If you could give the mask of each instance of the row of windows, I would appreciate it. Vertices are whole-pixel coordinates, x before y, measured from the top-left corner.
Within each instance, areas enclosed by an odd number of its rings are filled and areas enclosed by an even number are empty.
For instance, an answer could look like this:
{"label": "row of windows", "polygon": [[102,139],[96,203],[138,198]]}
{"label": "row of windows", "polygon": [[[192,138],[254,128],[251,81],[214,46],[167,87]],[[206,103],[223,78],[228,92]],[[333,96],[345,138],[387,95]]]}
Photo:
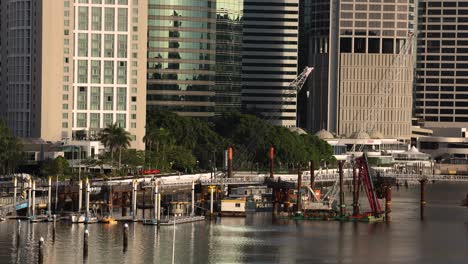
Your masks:
{"label": "row of windows", "polygon": [[188,84],[182,84],[178,83],[170,84],[159,84],[154,83],[153,84],[151,80],[148,81],[147,89],[150,90],[156,91],[157,90],[164,90],[185,91],[212,91],[214,86],[210,85]]}
{"label": "row of windows", "polygon": [[197,53],[175,52],[157,52],[149,51],[148,54],[148,60],[151,61],[151,58],[159,59],[163,59],[194,60],[204,60],[208,61],[216,59],[214,54],[201,53]]}
{"label": "row of windows", "polygon": [[[115,114],[115,121],[114,118],[114,114],[110,113],[106,113],[102,114],[103,126],[100,126],[101,113],[90,113],[88,117],[88,113],[75,113],[76,118],[75,123],[75,127],[80,128],[90,127],[91,128],[98,128],[105,127],[113,123],[117,123],[119,127],[126,128],[126,114],[121,114],[119,113]],[[132,124],[132,129],[135,125],[136,128],[136,124],[134,125]],[[89,127],[88,124],[88,118],[89,118]],[[136,114],[135,117],[136,120]]]}
{"label": "row of windows", "polygon": [[[207,10],[200,11],[198,10],[188,10],[166,9],[155,9],[150,7],[148,11],[149,19],[151,22],[152,18],[151,16],[167,17],[176,18],[174,17],[195,18],[207,18],[207,19],[215,17],[215,13],[213,11]],[[195,2],[204,2],[202,1],[192,1]]]}
{"label": "row of windows", "polygon": [[169,80],[190,81],[212,81],[216,80],[214,75],[194,74],[184,74],[170,73],[148,72],[147,77],[148,80]]}

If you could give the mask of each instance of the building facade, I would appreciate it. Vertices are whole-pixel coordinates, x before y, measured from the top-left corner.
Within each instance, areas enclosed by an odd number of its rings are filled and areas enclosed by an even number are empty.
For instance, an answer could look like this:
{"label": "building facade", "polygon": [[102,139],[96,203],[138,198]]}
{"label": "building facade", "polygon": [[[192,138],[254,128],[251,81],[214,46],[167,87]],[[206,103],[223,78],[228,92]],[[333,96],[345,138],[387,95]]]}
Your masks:
{"label": "building facade", "polygon": [[[109,124],[116,123],[130,132],[132,137],[131,148],[144,149],[143,137],[145,132],[146,96],[146,20],[147,0],[114,0],[10,1],[2,1],[2,28],[6,19],[10,28],[1,31],[11,40],[2,56],[7,57],[8,67],[2,67],[2,76],[7,72],[16,72],[14,77],[2,78],[2,94],[5,90],[8,103],[2,113],[15,134],[22,137],[41,138],[48,141],[71,140],[71,141],[96,140],[98,132]],[[13,23],[24,23],[19,27],[15,27]]]}
{"label": "building facade", "polygon": [[355,0],[329,1],[302,1],[300,56],[303,56],[300,67],[307,65],[315,68],[310,77],[306,87],[309,97],[301,96],[301,113],[305,112],[307,117],[302,120],[301,126],[312,132],[325,129],[341,136],[347,136],[360,131],[378,131],[388,138],[409,139],[411,135],[412,97],[413,85],[413,58],[411,45],[414,29],[414,0],[401,0],[369,1]]}
{"label": "building facade", "polygon": [[168,2],[163,0],[149,0],[148,20],[148,72],[147,97],[148,111],[154,108],[172,111],[184,116],[209,118],[226,111],[240,111],[241,71],[241,60],[240,53],[242,33],[242,0],[229,1],[225,0],[209,0],[195,1],[177,0]]}
{"label": "building facade", "polygon": [[14,1],[6,0],[0,2],[0,118],[6,122],[15,135],[28,138],[31,134],[32,86],[32,58],[33,41],[32,37],[33,29],[33,0]]}
{"label": "building facade", "polygon": [[296,94],[289,85],[297,76],[299,0],[244,0],[242,63],[242,98],[243,108],[247,111],[262,116],[273,124],[291,127],[296,126]]}
{"label": "building facade", "polygon": [[[433,134],[448,135],[459,138],[461,129],[468,128],[468,22],[468,2],[464,1],[434,0],[419,0],[418,13],[418,41],[417,72],[415,98],[415,113],[417,117],[424,121],[424,126],[435,130]],[[448,132],[453,129],[459,130],[453,133]]]}

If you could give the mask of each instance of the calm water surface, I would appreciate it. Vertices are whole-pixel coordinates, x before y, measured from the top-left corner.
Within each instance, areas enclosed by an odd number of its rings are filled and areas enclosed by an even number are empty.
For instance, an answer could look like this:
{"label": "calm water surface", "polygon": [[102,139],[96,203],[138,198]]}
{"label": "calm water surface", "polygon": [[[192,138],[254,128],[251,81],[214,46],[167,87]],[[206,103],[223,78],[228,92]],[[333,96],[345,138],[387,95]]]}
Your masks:
{"label": "calm water surface", "polygon": [[[365,263],[459,263],[468,264],[468,208],[459,205],[468,192],[468,184],[428,184],[427,195],[426,221],[419,221],[419,190],[415,187],[408,189],[393,190],[392,212],[392,222],[375,224],[355,223],[290,221],[280,224],[272,224],[271,213],[257,213],[244,218],[224,218],[214,222],[201,222],[176,226],[175,263]],[[16,229],[16,221],[11,220],[0,223],[0,263],[37,263],[38,255],[37,241],[41,235],[45,238],[45,250],[44,263],[171,263],[173,227],[162,227],[158,233],[155,227],[138,224],[130,224],[128,251],[123,252],[122,239],[122,224],[108,225],[97,224],[89,225],[89,257],[83,261],[82,248],[84,225],[78,224],[73,225],[67,222],[57,223],[56,240],[52,241],[52,225],[45,223],[30,224],[26,222],[21,222],[21,237],[17,248]],[[368,203],[362,200],[363,206]]]}

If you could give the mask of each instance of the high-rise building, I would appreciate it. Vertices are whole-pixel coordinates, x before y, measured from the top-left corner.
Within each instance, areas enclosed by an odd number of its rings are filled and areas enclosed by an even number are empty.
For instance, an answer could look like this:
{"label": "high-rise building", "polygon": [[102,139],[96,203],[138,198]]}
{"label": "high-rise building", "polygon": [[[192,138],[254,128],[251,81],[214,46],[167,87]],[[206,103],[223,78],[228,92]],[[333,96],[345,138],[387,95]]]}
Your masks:
{"label": "high-rise building", "polygon": [[211,0],[200,0],[196,1],[178,0],[169,1],[159,0],[149,0],[148,19],[148,62],[147,101],[148,109],[154,108],[172,111],[185,116],[209,118],[225,111],[240,110],[241,72],[241,45],[242,29],[241,25],[242,9],[242,0],[223,1]]}
{"label": "high-rise building", "polygon": [[[468,11],[468,1],[442,0],[420,0],[418,8],[418,40],[417,72],[415,96],[415,115],[424,121],[424,126],[433,129],[435,134],[439,134],[460,137],[464,128],[468,128]],[[448,134],[442,131],[447,130]]]}
{"label": "high-rise building", "polygon": [[2,115],[17,136],[32,137],[53,141],[64,140],[96,140],[97,133],[109,124],[116,123],[130,132],[132,136],[131,148],[144,149],[143,137],[145,129],[146,97],[146,21],[147,0],[65,0],[55,1],[1,0],[2,38],[2,58],[1,89],[7,103],[2,110]]}
{"label": "high-rise building", "polygon": [[305,93],[300,95],[302,104],[300,111],[307,116],[300,125],[312,133],[324,128],[341,136],[364,135],[358,132],[378,131],[385,137],[409,139],[411,134],[412,97],[413,87],[413,57],[410,43],[414,30],[414,0],[317,0],[317,1],[301,1],[300,67],[307,65],[314,67],[305,88]]}
{"label": "high-rise building", "polygon": [[296,125],[296,95],[289,85],[297,76],[299,0],[244,0],[242,70],[242,97],[243,107],[248,111],[263,116],[274,124],[291,127]]}

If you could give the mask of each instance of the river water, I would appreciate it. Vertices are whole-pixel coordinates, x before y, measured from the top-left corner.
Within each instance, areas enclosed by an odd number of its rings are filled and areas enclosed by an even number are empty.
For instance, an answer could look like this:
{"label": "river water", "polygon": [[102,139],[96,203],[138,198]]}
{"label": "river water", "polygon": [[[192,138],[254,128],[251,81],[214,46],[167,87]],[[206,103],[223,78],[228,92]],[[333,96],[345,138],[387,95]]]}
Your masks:
{"label": "river water", "polygon": [[[419,221],[419,189],[416,187],[393,189],[392,211],[392,222],[371,224],[355,223],[292,221],[273,225],[270,213],[256,213],[243,218],[223,218],[213,222],[202,222],[177,225],[175,232],[175,263],[374,263],[425,263],[468,263],[468,208],[459,205],[468,192],[468,184],[438,183],[427,185],[427,198],[426,217],[424,221]],[[57,223],[55,243],[52,238],[52,224],[42,223],[30,224],[24,220],[21,224],[19,247],[17,247],[17,223],[13,220],[0,222],[0,263],[38,263],[38,241],[41,236],[45,238],[44,263],[172,263],[174,227],[161,227],[158,233],[156,227],[130,223],[128,249],[123,251],[123,235],[121,223],[112,225],[96,224],[89,225],[89,249],[88,258],[84,260],[82,250],[84,225],[65,222]],[[361,199],[363,206],[367,203]],[[351,196],[348,191],[347,198]]]}

